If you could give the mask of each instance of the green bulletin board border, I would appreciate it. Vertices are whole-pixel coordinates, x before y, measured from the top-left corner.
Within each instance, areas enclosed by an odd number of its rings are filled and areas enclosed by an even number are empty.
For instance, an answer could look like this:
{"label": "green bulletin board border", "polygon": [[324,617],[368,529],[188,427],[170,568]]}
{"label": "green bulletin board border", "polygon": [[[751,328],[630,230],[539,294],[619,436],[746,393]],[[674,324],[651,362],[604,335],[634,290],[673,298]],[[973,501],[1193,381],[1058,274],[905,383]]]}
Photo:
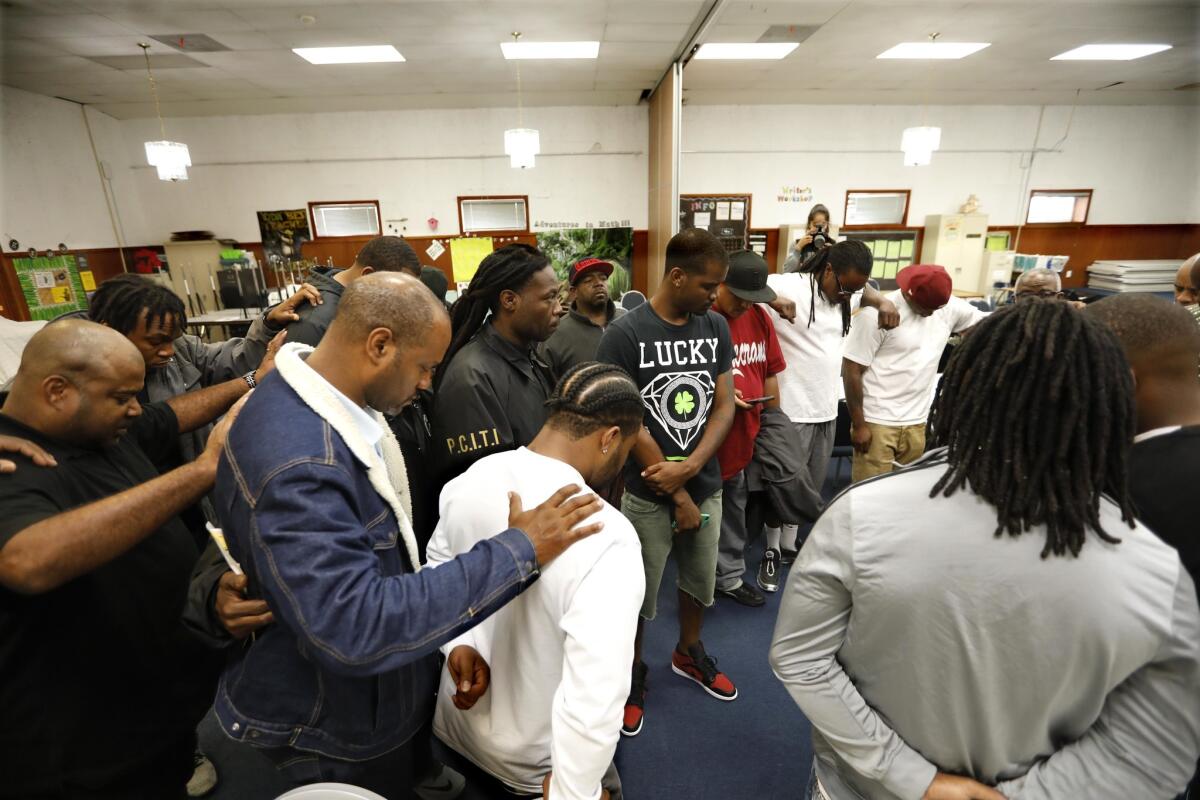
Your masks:
{"label": "green bulletin board border", "polygon": [[[76,258],[72,255],[50,257],[20,258],[13,259],[14,268],[32,320],[40,320],[49,321],[69,312],[86,310],[88,306],[87,296],[82,283]],[[42,305],[38,303],[37,289],[34,283],[33,272],[51,270],[67,269],[74,301],[60,304]]]}

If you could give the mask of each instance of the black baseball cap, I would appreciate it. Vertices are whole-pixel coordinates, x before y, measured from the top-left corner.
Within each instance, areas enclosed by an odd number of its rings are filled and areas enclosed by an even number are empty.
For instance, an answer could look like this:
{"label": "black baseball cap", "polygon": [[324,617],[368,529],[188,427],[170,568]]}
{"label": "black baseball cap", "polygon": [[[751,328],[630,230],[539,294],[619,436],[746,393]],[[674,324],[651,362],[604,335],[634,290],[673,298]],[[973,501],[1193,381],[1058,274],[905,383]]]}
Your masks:
{"label": "black baseball cap", "polygon": [[742,250],[730,254],[729,268],[724,282],[725,286],[736,296],[744,301],[768,303],[775,300],[777,295],[767,284],[769,268],[765,260],[754,251]]}

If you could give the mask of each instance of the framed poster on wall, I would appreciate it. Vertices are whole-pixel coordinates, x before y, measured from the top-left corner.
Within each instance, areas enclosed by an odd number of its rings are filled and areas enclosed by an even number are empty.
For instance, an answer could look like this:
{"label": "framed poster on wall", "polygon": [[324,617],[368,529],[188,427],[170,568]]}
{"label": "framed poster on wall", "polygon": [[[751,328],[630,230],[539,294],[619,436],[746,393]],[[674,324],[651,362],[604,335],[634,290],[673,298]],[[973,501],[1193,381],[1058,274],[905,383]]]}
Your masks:
{"label": "framed poster on wall", "polygon": [[88,306],[86,290],[75,255],[61,255],[50,257],[14,258],[13,263],[20,287],[28,308],[31,320],[52,320],[69,312],[86,310]]}
{"label": "framed poster on wall", "polygon": [[718,238],[729,252],[748,248],[748,233],[750,228],[751,194],[731,194],[727,195],[681,195],[679,199],[679,230],[690,228],[704,228]]}

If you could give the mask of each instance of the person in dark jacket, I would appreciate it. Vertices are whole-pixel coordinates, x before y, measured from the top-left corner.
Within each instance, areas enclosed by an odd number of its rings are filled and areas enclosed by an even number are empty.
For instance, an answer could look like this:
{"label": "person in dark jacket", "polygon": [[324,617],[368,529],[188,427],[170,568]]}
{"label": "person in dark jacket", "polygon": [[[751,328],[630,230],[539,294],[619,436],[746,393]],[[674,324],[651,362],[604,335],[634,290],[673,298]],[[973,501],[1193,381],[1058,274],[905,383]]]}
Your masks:
{"label": "person in dark jacket", "polygon": [[445,273],[440,269],[434,266],[422,265],[420,272],[420,279],[441,302],[446,305],[446,296],[449,286],[449,282]]}
{"label": "person in dark jacket", "polygon": [[[518,596],[568,545],[599,530],[599,525],[576,526],[602,508],[594,494],[568,500],[581,487],[568,485],[532,512],[521,513],[519,497],[510,494],[509,528],[435,569],[422,570],[410,519],[410,499],[402,454],[380,413],[395,414],[420,390],[427,389],[451,337],[445,310],[415,278],[382,273],[359,280],[346,289],[337,316],[317,349],[290,343],[277,356],[277,373],[253,394],[230,433],[218,469],[215,496],[231,554],[245,571],[253,591],[273,609],[276,620],[230,657],[214,702],[218,722],[229,737],[262,749],[292,786],[322,780],[349,783],[397,800],[412,798],[414,783],[423,775],[439,665],[437,649]],[[473,676],[478,655],[470,647],[453,651],[448,660]],[[478,698],[485,687],[481,676],[462,693]]]}
{"label": "person in dark jacket", "polygon": [[556,381],[577,364],[595,359],[603,333],[610,323],[626,312],[611,301],[606,280],[612,274],[613,266],[610,262],[596,258],[586,258],[570,267],[569,279],[575,298],[566,315],[562,317],[556,331],[541,347],[539,352],[542,359],[550,368]]}
{"label": "person in dark jacket", "polygon": [[[310,285],[305,285],[291,297],[254,321],[245,337],[210,343],[186,332],[187,318],[184,303],[171,289],[149,278],[133,274],[123,274],[102,282],[89,301],[88,318],[122,334],[136,346],[143,358],[146,368],[145,385],[139,399],[143,402],[161,402],[178,395],[241,377],[251,386],[262,376],[258,370],[275,336],[298,317],[295,309],[302,304],[319,301],[318,292]],[[171,467],[194,460],[204,449],[211,426],[203,427],[180,436],[178,450],[173,456]],[[273,347],[278,349],[283,339]]]}
{"label": "person in dark jacket", "polygon": [[[303,303],[321,301],[316,290],[306,283],[290,298],[253,321],[245,337],[210,343],[186,332],[187,321],[185,303],[170,288],[142,275],[124,274],[103,281],[89,300],[88,318],[124,335],[138,350],[145,363],[145,382],[138,399],[143,403],[158,402],[241,377],[248,392],[264,375],[265,356],[278,350],[286,334],[280,333],[287,324],[299,318],[294,309]],[[205,532],[205,522],[218,523],[207,495],[178,514],[202,552],[199,564],[225,564],[222,557]],[[164,472],[194,461],[204,452],[213,425],[205,425],[179,435],[176,446],[163,448],[162,461],[154,466]],[[194,775],[188,786],[189,792],[200,796],[215,786],[218,779],[214,765],[201,752],[196,753]],[[221,573],[215,573],[206,589],[215,589]],[[215,686],[216,668],[207,677]],[[240,617],[234,624],[245,624]]]}
{"label": "person in dark jacket", "polygon": [[453,339],[439,372],[434,411],[434,472],[443,484],[465,471],[473,462],[489,454],[530,444],[547,418],[546,404],[556,383],[548,367],[537,358],[534,348],[551,336],[559,323],[558,281],[546,255],[530,245],[513,244],[497,250],[482,261],[468,288],[453,307]]}
{"label": "person in dark jacket", "polygon": [[417,278],[421,277],[421,265],[415,252],[405,239],[395,236],[379,236],[368,241],[358,253],[352,266],[346,269],[326,268],[315,268],[306,279],[320,292],[321,304],[309,304],[298,310],[299,319],[288,326],[288,341],[316,346],[336,315],[338,304],[345,289],[358,279],[373,272],[405,272]]}

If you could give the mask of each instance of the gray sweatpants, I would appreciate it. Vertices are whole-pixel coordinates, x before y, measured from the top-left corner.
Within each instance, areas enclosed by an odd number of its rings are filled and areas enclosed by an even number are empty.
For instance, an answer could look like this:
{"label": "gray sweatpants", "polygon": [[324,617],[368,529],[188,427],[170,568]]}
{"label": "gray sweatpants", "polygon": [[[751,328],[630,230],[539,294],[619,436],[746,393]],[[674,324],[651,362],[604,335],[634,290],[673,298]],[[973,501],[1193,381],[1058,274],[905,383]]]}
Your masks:
{"label": "gray sweatpants", "polygon": [[[807,496],[800,501],[802,506],[818,510],[823,509],[824,503],[821,494],[832,453],[836,427],[836,419],[825,422],[815,423],[793,423],[800,437],[802,449],[802,463],[807,466],[806,475],[802,474],[802,492]],[[782,546],[786,549],[798,550],[801,543],[798,537],[798,526],[783,525]]]}
{"label": "gray sweatpants", "polygon": [[747,545],[747,527],[746,516],[748,493],[744,470],[724,482],[722,492],[722,515],[717,557],[716,582],[717,588],[723,590],[733,590],[741,583],[745,568],[744,552]]}
{"label": "gray sweatpants", "polygon": [[823,507],[821,493],[831,458],[835,435],[836,419],[820,423],[794,423],[799,434],[803,448],[808,452],[806,461],[811,484],[805,488],[810,488],[815,495],[817,507]]}

